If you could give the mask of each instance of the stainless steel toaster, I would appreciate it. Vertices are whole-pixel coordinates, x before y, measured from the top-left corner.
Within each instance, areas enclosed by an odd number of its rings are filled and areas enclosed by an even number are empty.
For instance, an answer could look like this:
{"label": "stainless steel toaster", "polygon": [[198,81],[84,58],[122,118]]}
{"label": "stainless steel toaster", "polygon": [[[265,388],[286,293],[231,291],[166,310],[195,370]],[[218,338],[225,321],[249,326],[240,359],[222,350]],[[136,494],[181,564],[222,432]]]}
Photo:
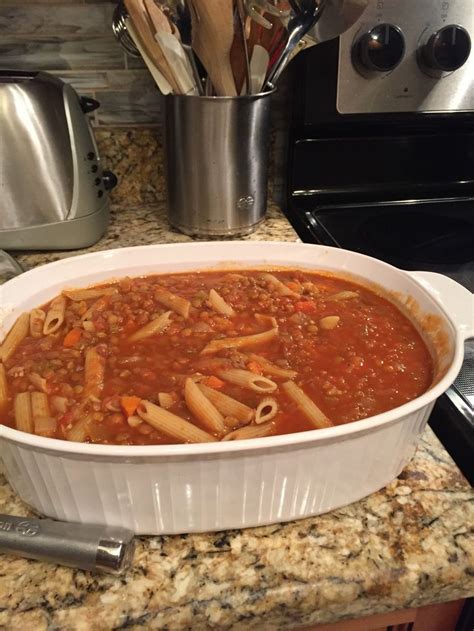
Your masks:
{"label": "stainless steel toaster", "polygon": [[106,229],[108,221],[108,190],[116,184],[116,178],[111,172],[103,172],[87,114],[100,105],[94,99],[79,97],[71,86],[47,73],[0,71],[0,248],[20,250],[31,249],[71,249],[85,247],[97,241]]}

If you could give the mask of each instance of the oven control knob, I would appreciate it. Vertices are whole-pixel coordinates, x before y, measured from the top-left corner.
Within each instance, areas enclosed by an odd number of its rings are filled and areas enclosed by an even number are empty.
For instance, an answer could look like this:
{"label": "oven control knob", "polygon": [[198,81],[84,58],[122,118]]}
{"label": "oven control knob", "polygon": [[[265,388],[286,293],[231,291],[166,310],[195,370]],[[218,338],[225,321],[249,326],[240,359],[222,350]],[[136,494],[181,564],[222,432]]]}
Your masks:
{"label": "oven control knob", "polygon": [[384,23],[376,26],[362,36],[356,44],[356,59],[365,68],[372,71],[383,72],[387,72],[395,68],[401,61],[405,52],[405,39],[400,29],[396,26]]}
{"label": "oven control knob", "polygon": [[422,49],[422,63],[432,69],[446,71],[453,71],[464,65],[470,55],[471,47],[471,40],[469,34],[463,27],[456,25],[449,25],[444,27],[432,35]]}

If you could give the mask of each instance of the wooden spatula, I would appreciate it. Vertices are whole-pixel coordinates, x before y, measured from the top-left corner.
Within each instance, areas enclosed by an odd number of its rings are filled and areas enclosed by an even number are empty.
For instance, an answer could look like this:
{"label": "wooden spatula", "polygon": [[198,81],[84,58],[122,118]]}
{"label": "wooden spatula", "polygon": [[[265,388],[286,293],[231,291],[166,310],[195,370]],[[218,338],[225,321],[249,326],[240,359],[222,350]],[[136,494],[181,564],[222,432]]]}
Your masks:
{"label": "wooden spatula", "polygon": [[233,0],[188,0],[192,21],[192,47],[206,69],[215,89],[217,96],[236,96],[237,94],[230,61],[230,53],[234,37],[233,22]]}
{"label": "wooden spatula", "polygon": [[198,94],[198,89],[194,81],[193,72],[186,54],[179,39],[174,35],[171,23],[161,8],[157,6],[153,0],[143,0],[150,26],[155,40],[159,45],[164,56],[173,72],[180,94]]}
{"label": "wooden spatula", "polygon": [[147,15],[142,0],[124,0],[125,7],[129,15],[129,18],[133,25],[135,33],[149,59],[157,68],[165,78],[172,88],[173,93],[180,94],[180,89],[173,72],[159,45],[155,40],[149,24]]}

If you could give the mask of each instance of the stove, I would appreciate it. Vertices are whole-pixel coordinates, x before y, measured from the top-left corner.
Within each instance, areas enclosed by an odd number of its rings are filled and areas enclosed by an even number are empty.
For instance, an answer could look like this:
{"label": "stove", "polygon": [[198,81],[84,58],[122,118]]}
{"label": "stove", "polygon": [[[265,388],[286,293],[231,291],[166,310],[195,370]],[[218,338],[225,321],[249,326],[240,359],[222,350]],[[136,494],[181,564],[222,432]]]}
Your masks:
{"label": "stove", "polygon": [[[370,0],[368,7],[358,22],[340,38],[319,45],[299,56],[294,63],[286,213],[302,241],[327,244],[368,254],[404,269],[434,271],[450,276],[474,292],[474,52],[471,48],[471,39],[474,35],[474,3],[470,0]],[[474,484],[474,341],[467,341],[465,362],[458,379],[436,405],[429,423],[467,478]]]}

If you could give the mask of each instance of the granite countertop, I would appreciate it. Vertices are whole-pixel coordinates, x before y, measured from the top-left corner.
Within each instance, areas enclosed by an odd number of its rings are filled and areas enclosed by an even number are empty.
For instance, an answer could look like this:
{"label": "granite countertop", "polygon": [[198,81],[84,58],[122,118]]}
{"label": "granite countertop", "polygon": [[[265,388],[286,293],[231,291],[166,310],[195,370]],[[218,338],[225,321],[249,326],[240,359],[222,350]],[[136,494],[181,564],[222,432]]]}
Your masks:
{"label": "granite countertop", "polygon": [[[158,243],[168,243],[189,242],[195,239],[170,228],[167,221],[165,203],[129,208],[113,207],[111,211],[110,226],[103,238],[94,245],[86,249],[47,253],[14,253],[17,259],[25,269],[70,256],[76,256],[81,254],[120,247],[143,245]],[[268,206],[266,219],[255,232],[242,238],[242,240],[254,240],[295,241],[299,238],[278,207],[270,202]]]}
{"label": "granite countertop", "polygon": [[[272,526],[219,533],[139,538],[132,569],[120,579],[8,556],[0,556],[0,628],[11,629],[102,631],[123,628],[183,629],[274,630],[291,629],[462,598],[474,595],[474,492],[428,427],[421,438],[416,455],[398,478],[382,490],[361,501],[322,516]],[[113,210],[109,233],[89,251],[139,244],[190,240],[186,236],[167,230],[162,206]],[[276,206],[270,206],[267,222],[246,239],[296,240],[296,235]],[[28,515],[28,509],[16,496],[6,481],[0,477],[0,513]],[[17,258],[28,268],[75,253],[23,254]]]}

